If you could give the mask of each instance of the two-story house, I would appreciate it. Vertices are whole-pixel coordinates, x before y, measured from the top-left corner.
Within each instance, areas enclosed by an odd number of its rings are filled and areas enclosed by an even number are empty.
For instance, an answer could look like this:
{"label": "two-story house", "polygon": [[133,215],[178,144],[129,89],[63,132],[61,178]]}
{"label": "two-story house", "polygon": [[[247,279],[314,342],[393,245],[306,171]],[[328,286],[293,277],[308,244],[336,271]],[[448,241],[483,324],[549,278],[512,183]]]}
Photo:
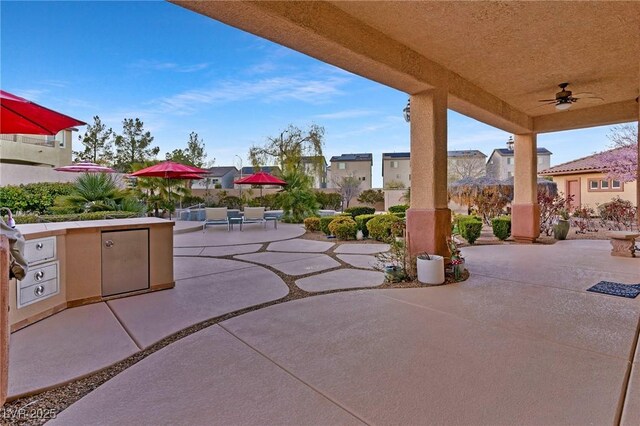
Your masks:
{"label": "two-story house", "polygon": [[[479,177],[485,175],[485,163],[486,155],[480,151],[476,150],[452,150],[448,152],[448,177],[449,182],[457,180],[465,177]],[[382,166],[383,186],[387,189],[401,189],[411,187],[410,152],[400,152],[398,153],[382,153]]]}
{"label": "two-story house", "polygon": [[203,175],[204,179],[198,180],[194,180],[192,183],[192,189],[201,189],[214,188],[218,187],[222,189],[234,189],[234,180],[239,177],[239,170],[234,166],[219,166],[209,168],[207,173]]}
{"label": "two-story house", "polygon": [[333,156],[330,160],[331,179],[329,183],[333,189],[336,187],[335,182],[339,182],[344,177],[354,177],[360,181],[360,190],[372,189],[372,168],[373,162],[371,153],[357,153],[355,154],[343,154],[339,156]]}
{"label": "two-story house", "polygon": [[305,156],[301,158],[304,170],[307,175],[312,177],[313,181],[312,186],[319,189],[327,188],[327,164],[326,159],[322,156]]}
{"label": "two-story house", "polygon": [[[489,157],[486,164],[486,175],[497,179],[504,180],[514,176],[515,159],[514,156],[513,140],[509,139],[507,143],[507,148],[494,149],[492,153]],[[552,154],[550,151],[545,148],[537,148],[537,170],[540,171],[550,168],[550,158]]]}

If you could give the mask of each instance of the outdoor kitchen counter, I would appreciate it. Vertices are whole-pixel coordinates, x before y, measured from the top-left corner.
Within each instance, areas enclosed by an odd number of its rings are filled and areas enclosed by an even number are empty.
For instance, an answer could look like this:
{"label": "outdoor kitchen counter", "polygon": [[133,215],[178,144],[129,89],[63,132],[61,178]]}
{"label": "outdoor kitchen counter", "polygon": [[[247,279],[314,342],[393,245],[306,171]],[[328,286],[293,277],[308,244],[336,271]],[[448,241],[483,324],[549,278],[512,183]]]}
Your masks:
{"label": "outdoor kitchen counter", "polygon": [[[173,270],[173,230],[174,222],[156,218],[133,218],[88,221],[49,223],[17,225],[27,241],[27,257],[40,255],[41,259],[30,263],[29,272],[23,281],[10,280],[10,305],[9,320],[12,332],[69,307],[77,306],[125,296],[170,288],[174,287]],[[143,288],[122,292],[116,295],[104,296],[103,279],[114,273],[128,273],[120,270],[110,271],[103,262],[103,233],[114,231],[141,231],[137,235],[148,235],[148,245],[144,241],[143,246],[148,248],[148,285],[141,283]],[[116,235],[120,232],[105,235]]]}

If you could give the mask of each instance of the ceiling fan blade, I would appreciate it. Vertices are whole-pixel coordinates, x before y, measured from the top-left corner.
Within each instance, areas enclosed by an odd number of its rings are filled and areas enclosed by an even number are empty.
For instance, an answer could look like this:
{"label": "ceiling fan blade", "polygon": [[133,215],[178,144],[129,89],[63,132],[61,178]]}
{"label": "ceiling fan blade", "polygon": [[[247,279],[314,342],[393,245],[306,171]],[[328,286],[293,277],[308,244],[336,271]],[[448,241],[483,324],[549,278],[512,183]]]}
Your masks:
{"label": "ceiling fan blade", "polygon": [[596,96],[586,96],[588,97],[584,97],[576,98],[577,99],[594,99],[602,101],[604,101],[604,98]]}
{"label": "ceiling fan blade", "polygon": [[543,100],[538,100],[538,102],[556,102],[556,99],[545,99]]}
{"label": "ceiling fan blade", "polygon": [[594,93],[590,92],[582,92],[574,94],[571,96],[576,97],[593,96],[595,96]]}
{"label": "ceiling fan blade", "polygon": [[526,111],[529,111],[545,106],[551,105],[556,103],[556,101],[554,99],[553,101],[538,105],[537,106],[532,108]]}

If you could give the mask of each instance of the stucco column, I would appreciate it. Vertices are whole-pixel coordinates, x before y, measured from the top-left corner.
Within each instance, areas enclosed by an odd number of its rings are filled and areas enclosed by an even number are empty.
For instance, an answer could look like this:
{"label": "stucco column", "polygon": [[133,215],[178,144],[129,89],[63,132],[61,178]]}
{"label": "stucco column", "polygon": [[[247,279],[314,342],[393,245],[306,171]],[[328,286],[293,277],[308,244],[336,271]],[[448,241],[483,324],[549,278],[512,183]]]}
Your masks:
{"label": "stucco column", "polygon": [[540,210],[537,200],[537,139],[535,133],[525,134],[515,135],[514,155],[515,159],[514,180],[514,199],[512,205],[512,234],[517,243],[534,243],[540,233]]}
{"label": "stucco column", "polygon": [[414,256],[423,252],[448,256],[446,237],[450,236],[451,213],[448,208],[447,189],[447,91],[442,89],[434,89],[411,96],[411,204],[407,214],[407,240],[410,254]]}

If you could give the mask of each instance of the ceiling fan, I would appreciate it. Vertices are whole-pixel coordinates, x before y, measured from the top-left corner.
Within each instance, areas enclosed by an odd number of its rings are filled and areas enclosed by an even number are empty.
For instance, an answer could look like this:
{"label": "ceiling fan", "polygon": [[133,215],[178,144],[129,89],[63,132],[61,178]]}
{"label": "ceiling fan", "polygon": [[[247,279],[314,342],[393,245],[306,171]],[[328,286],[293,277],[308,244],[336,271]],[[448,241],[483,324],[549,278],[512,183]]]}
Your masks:
{"label": "ceiling fan", "polygon": [[539,100],[539,102],[544,102],[546,103],[540,106],[555,104],[556,109],[560,111],[564,111],[569,109],[571,105],[581,99],[594,99],[604,101],[604,99],[600,97],[595,96],[591,93],[587,92],[575,94],[574,96],[571,90],[567,90],[568,83],[565,82],[558,85],[562,91],[556,93],[555,99],[549,99]]}

